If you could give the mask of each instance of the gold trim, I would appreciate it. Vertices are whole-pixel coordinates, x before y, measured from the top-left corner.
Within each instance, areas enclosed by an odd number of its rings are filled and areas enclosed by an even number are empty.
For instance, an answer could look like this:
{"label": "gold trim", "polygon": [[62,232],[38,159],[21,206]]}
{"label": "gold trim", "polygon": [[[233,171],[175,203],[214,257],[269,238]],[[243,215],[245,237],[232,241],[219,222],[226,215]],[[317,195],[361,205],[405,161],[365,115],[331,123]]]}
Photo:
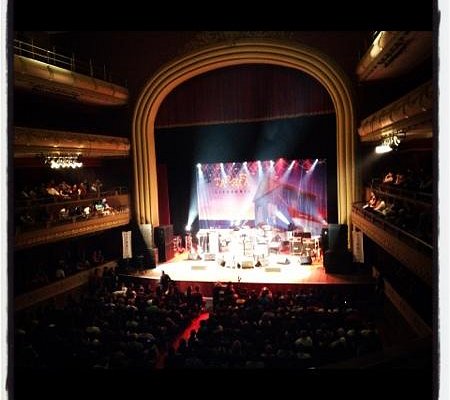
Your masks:
{"label": "gold trim", "polygon": [[384,288],[385,286],[384,292],[386,296],[402,315],[414,331],[421,337],[426,337],[431,335],[432,331],[431,329],[423,320],[406,301],[404,298],[399,295],[389,282],[384,280],[385,283]]}
{"label": "gold trim", "polygon": [[34,157],[38,154],[42,153],[47,154],[55,154],[67,152],[72,153],[76,153],[86,157],[117,156],[128,157],[130,152],[130,143],[127,138],[88,134],[82,133],[41,129],[22,127],[14,127],[14,157]]}
{"label": "gold trim", "polygon": [[54,242],[95,232],[110,229],[118,226],[127,225],[130,221],[130,214],[127,210],[121,213],[113,215],[100,217],[82,222],[75,222],[71,224],[67,224],[16,234],[15,241],[15,249],[17,250],[31,247],[42,244]]}
{"label": "gold trim", "polygon": [[394,77],[403,73],[424,59],[432,53],[432,31],[380,31],[367,51],[358,63],[356,70],[359,79],[363,81]]}
{"label": "gold trim", "polygon": [[129,98],[129,94],[127,89],[112,83],[107,82],[39,61],[22,56],[14,55],[14,82],[15,86],[25,89],[38,91],[52,95],[62,96],[68,99],[91,104],[112,106],[123,105],[127,103]]}
{"label": "gold trim", "polygon": [[427,284],[431,286],[432,282],[433,264],[432,258],[428,257],[407,244],[388,232],[378,227],[353,210],[351,217],[353,224],[360,229],[369,237],[399,261]]}
{"label": "gold trim", "polygon": [[407,130],[413,130],[417,127],[422,127],[427,124],[430,131],[432,130],[433,89],[432,82],[428,81],[409,93],[363,120],[358,131],[362,141],[378,141],[382,139],[384,135],[400,129]]}
{"label": "gold trim", "polygon": [[357,200],[355,193],[359,193],[359,183],[355,179],[355,126],[353,101],[349,80],[337,64],[320,51],[298,44],[289,43],[264,39],[243,39],[215,45],[194,51],[188,55],[176,59],[153,75],[142,91],[135,109],[133,121],[133,149],[135,173],[135,191],[136,213],[138,224],[151,223],[154,227],[159,225],[156,166],[154,136],[156,114],[164,98],[177,86],[191,78],[212,70],[228,66],[253,63],[278,65],[300,70],[316,78],[326,89],[332,98],[336,113],[338,190],[338,222],[349,223],[352,203]]}

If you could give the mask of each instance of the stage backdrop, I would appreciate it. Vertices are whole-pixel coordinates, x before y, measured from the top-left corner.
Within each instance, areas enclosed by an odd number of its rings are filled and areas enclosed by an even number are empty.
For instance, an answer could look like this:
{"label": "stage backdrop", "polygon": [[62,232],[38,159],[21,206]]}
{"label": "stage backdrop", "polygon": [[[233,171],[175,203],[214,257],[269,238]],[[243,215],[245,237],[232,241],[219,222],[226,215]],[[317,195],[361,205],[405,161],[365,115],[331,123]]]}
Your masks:
{"label": "stage backdrop", "polygon": [[323,226],[327,224],[327,209],[326,160],[320,159],[285,160],[281,158],[276,160],[205,164],[197,164],[197,197],[199,221],[199,228],[227,228],[244,225],[253,226],[269,225],[282,229],[289,229],[296,228],[315,235],[319,235]]}

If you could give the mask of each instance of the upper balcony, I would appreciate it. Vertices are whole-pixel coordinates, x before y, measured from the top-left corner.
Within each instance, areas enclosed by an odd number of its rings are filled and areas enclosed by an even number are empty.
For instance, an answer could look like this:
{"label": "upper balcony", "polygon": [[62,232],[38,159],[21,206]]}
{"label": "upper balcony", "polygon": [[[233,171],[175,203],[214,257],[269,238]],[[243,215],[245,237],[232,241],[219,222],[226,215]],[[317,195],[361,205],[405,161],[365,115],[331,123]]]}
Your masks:
{"label": "upper balcony", "polygon": [[432,43],[432,31],[380,31],[376,35],[374,40],[370,47],[360,60],[357,67],[357,74],[360,81],[367,81],[397,77],[418,65],[422,61],[431,56],[433,48]]}
{"label": "upper balcony", "polygon": [[118,106],[126,104],[129,98],[128,90],[124,87],[111,82],[111,76],[107,75],[105,67],[102,72],[93,67],[92,62],[82,63],[73,56],[69,57],[19,40],[14,40],[14,83],[16,87],[87,104],[107,106]]}
{"label": "upper balcony", "polygon": [[432,82],[429,81],[399,99],[376,112],[363,120],[358,130],[361,141],[366,142],[382,141],[387,136],[395,132],[401,131],[406,132],[405,140],[416,139],[424,139],[432,137],[433,123],[433,89]]}

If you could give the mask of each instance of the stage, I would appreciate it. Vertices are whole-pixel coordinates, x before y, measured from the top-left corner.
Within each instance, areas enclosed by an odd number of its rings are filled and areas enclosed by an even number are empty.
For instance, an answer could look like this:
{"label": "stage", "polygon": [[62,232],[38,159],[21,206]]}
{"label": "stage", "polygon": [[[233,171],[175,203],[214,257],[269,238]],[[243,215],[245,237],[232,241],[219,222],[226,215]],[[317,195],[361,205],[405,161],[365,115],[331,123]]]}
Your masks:
{"label": "stage", "polygon": [[269,256],[267,266],[248,268],[241,268],[229,266],[221,266],[218,261],[190,260],[186,253],[177,254],[170,262],[161,263],[155,268],[137,272],[126,276],[151,281],[152,286],[158,284],[162,271],[169,275],[172,280],[177,282],[178,287],[183,290],[190,285],[200,285],[203,294],[207,296],[211,295],[212,288],[216,282],[231,282],[243,285],[247,288],[258,290],[263,286],[269,286],[275,290],[293,290],[300,285],[372,285],[374,281],[370,274],[356,271],[352,274],[331,274],[326,272],[321,259],[316,260],[310,265],[300,265],[300,256],[286,255],[277,255],[273,254]]}

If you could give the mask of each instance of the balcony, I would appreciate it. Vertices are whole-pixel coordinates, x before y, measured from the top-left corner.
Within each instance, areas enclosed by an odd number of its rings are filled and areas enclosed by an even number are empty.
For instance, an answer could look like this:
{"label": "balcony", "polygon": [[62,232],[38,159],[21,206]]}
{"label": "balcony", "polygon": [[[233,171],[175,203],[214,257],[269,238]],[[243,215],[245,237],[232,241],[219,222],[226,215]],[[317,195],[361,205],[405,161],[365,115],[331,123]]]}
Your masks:
{"label": "balcony", "polygon": [[432,82],[429,81],[401,98],[378,111],[362,121],[358,131],[362,142],[367,142],[380,141],[387,135],[395,131],[403,131],[407,133],[406,139],[423,139],[432,137],[433,99],[433,89]]}
{"label": "balcony", "polygon": [[[118,106],[127,104],[129,97],[128,89],[108,81],[109,77],[103,69],[103,76],[94,67],[92,62],[85,63],[75,60],[75,56],[69,57],[22,41],[14,40],[14,83],[16,87],[73,101],[95,105],[110,106]],[[102,76],[103,80],[97,77]]]}
{"label": "balcony", "polygon": [[[67,239],[128,224],[131,218],[129,206],[130,200],[126,188],[119,188],[110,192],[102,192],[101,197],[62,201],[55,201],[50,203],[34,202],[18,204],[15,209],[16,217],[16,228],[14,244],[14,249],[18,250],[35,246]],[[107,208],[100,203],[106,198]]]}
{"label": "balcony", "polygon": [[46,300],[62,294],[81,286],[86,285],[91,277],[100,275],[105,268],[117,268],[117,261],[111,261],[97,267],[89,269],[68,277],[62,280],[57,281],[18,296],[14,300],[15,311],[19,311],[27,308]]}
{"label": "balcony", "polygon": [[433,277],[433,247],[424,241],[386,221],[380,216],[362,209],[361,204],[354,204],[352,210],[352,223],[366,235],[409,269],[425,283],[431,287]]}
{"label": "balcony", "polygon": [[406,72],[414,67],[427,58],[431,56],[433,48],[431,31],[380,31],[376,36],[373,42],[358,64],[357,69],[357,74],[361,82],[380,79],[394,78]]}

